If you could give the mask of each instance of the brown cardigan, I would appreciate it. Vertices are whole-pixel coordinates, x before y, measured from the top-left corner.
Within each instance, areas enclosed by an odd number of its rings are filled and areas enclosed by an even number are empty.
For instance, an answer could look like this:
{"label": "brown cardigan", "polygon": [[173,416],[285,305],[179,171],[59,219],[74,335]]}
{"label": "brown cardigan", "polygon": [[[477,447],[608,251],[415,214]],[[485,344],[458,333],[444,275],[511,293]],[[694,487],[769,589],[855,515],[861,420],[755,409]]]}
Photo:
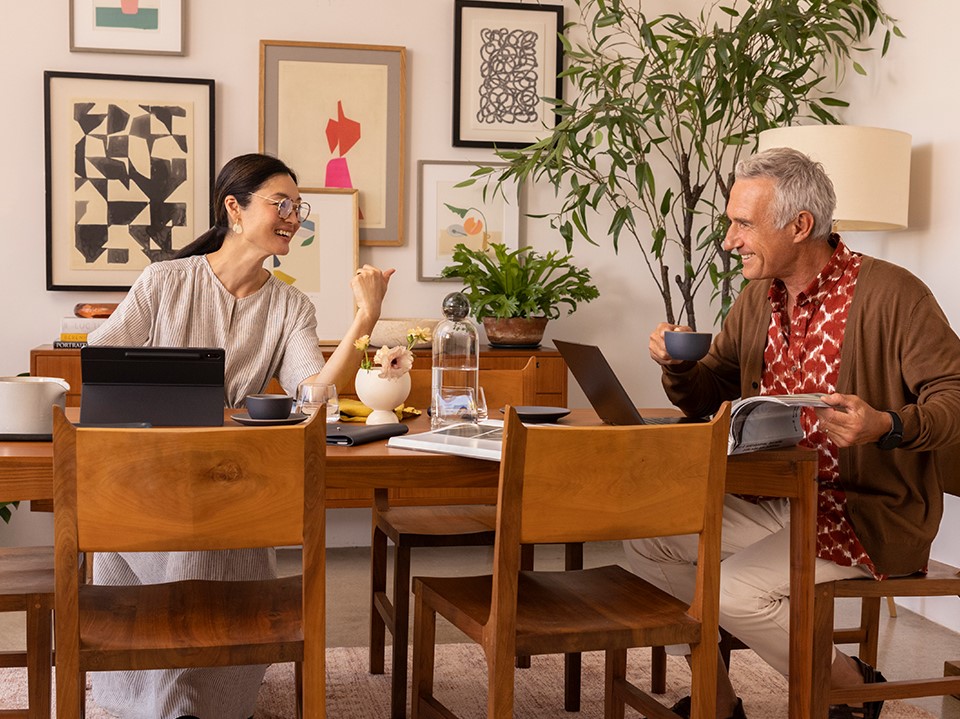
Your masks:
{"label": "brown cardigan", "polygon": [[[896,410],[904,424],[904,439],[899,449],[884,452],[872,444],[840,449],[840,477],[847,496],[847,511],[855,532],[880,572],[894,575],[914,572],[925,565],[942,516],[943,471],[960,472],[960,341],[929,289],[907,270],[883,261],[864,256],[843,338],[837,392],[856,395],[878,410]],[[759,390],[771,310],[768,295],[771,280],[750,282],[735,302],[707,357],[698,363],[684,363],[664,369],[663,383],[669,399],[690,416],[712,414],[724,400],[757,395]]]}

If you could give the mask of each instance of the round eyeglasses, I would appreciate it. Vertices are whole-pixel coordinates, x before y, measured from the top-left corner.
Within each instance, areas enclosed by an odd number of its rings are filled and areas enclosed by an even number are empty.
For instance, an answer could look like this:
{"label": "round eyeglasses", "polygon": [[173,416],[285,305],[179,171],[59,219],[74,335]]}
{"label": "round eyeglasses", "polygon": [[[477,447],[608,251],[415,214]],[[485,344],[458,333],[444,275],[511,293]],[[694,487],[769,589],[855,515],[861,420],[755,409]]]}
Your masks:
{"label": "round eyeglasses", "polygon": [[295,211],[299,222],[302,223],[308,218],[311,208],[310,204],[304,201],[296,202],[289,198],[285,198],[278,200],[256,194],[251,192],[250,195],[263,199],[268,202],[277,206],[278,215],[282,219],[286,219]]}

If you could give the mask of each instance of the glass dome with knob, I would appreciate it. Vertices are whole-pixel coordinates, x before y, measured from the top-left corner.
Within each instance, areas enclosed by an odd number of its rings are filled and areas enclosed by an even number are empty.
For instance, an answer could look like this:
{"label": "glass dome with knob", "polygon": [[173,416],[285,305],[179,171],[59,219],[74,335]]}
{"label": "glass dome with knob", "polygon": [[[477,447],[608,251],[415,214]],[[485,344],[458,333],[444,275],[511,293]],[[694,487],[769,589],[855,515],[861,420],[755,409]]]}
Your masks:
{"label": "glass dome with knob", "polygon": [[431,425],[434,430],[459,421],[475,421],[479,420],[478,403],[480,399],[479,374],[479,334],[476,326],[470,319],[470,302],[463,293],[457,292],[445,296],[442,306],[444,318],[434,329],[432,352]]}

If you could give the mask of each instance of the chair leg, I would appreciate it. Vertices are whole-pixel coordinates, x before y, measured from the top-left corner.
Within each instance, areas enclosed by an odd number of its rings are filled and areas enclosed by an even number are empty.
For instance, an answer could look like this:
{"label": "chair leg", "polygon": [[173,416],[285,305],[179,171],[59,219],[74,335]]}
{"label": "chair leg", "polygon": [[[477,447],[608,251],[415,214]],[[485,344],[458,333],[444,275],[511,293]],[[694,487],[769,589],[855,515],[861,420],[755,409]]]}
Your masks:
{"label": "chair leg", "polygon": [[295,713],[296,719],[303,719],[303,677],[302,662],[294,662],[295,678]]}
{"label": "chair leg", "polygon": [[33,719],[49,719],[51,711],[52,620],[52,598],[48,595],[39,594],[28,597],[26,615],[26,631],[27,645],[26,658],[28,682],[28,718]]}
{"label": "chair leg", "polygon": [[605,682],[604,715],[605,719],[625,719],[625,703],[621,695],[615,691],[615,685],[619,682],[625,682],[627,659],[627,652],[625,648],[616,650],[606,650],[605,655]]}
{"label": "chair leg", "polygon": [[384,674],[385,636],[386,627],[377,605],[378,596],[386,600],[387,548],[387,536],[375,525],[372,532],[371,551],[370,630],[369,659],[369,673],[374,674]]}
{"label": "chair leg", "polygon": [[831,582],[815,585],[814,621],[811,712],[811,719],[827,719],[829,712],[833,645],[834,617],[834,588]]}
{"label": "chair leg", "polygon": [[[529,544],[521,545],[520,567],[521,571],[531,571],[534,569],[535,549],[535,545]],[[531,658],[527,655],[517,655],[515,662],[516,668],[529,668],[531,665]]]}
{"label": "chair leg", "polygon": [[666,668],[667,664],[665,647],[661,646],[655,646],[651,648],[651,693],[661,695],[665,693],[666,689]]}
{"label": "chair leg", "polygon": [[897,608],[894,597],[888,595],[887,599],[887,603],[888,613],[890,618],[897,618]]}
{"label": "chair leg", "polygon": [[433,697],[436,627],[436,613],[428,607],[422,597],[418,595],[415,598],[415,614],[413,648],[413,662],[411,684],[411,719],[420,719],[420,700],[431,701]]}
{"label": "chair leg", "polygon": [[859,659],[875,667],[877,663],[879,632],[879,623],[881,603],[881,597],[863,597],[861,601],[861,629],[863,636],[858,649]]}
{"label": "chair leg", "polygon": [[410,592],[410,547],[397,545],[394,553],[393,632],[391,688],[391,719],[405,719],[406,715],[407,661],[408,655]]}
{"label": "chair leg", "polygon": [[[564,658],[564,707],[567,712],[580,712],[582,658],[580,653],[567,653]],[[583,569],[583,542],[565,544],[565,571],[575,571]]]}

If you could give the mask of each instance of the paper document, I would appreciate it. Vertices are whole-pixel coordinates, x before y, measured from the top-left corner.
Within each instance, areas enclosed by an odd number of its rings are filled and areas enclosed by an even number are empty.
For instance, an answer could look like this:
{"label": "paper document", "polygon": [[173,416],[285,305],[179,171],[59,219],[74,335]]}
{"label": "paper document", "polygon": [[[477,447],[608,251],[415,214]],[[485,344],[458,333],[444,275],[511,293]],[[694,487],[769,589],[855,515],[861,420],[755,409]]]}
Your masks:
{"label": "paper document", "polygon": [[480,423],[460,423],[421,433],[392,437],[388,441],[388,446],[458,455],[500,462],[502,448],[503,420],[487,420]]}
{"label": "paper document", "polygon": [[728,454],[731,455],[762,450],[796,445],[804,436],[800,420],[800,411],[802,407],[829,407],[822,399],[823,393],[788,395],[763,395],[738,400],[732,404],[730,432],[728,443]]}

